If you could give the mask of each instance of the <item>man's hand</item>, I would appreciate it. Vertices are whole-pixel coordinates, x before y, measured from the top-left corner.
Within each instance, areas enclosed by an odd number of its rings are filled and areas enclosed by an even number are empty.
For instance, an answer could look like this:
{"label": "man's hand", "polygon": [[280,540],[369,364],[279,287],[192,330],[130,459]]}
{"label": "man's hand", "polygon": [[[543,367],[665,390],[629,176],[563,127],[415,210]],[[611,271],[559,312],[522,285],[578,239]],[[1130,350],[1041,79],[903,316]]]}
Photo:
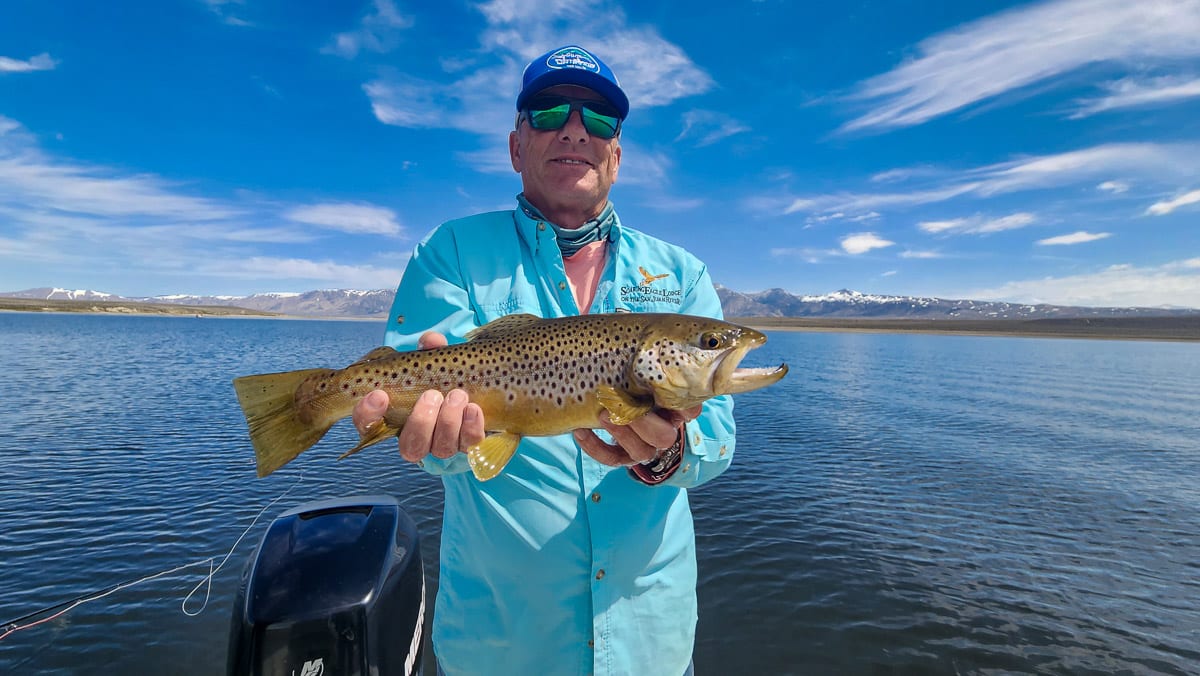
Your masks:
{"label": "man's hand", "polygon": [[[400,455],[406,460],[418,463],[431,453],[438,458],[445,459],[482,441],[485,437],[483,413],[478,405],[470,402],[467,392],[456,388],[444,396],[436,390],[429,390],[423,393],[416,403],[399,436]],[[374,390],[356,404],[352,416],[353,423],[360,433],[372,424],[382,419],[390,400],[386,391]],[[420,350],[447,346],[446,336],[435,332],[427,332],[420,337],[418,344]]]}
{"label": "man's hand", "polygon": [[611,434],[615,443],[609,444],[602,441],[592,430],[582,429],[573,431],[574,438],[583,450],[600,463],[612,466],[626,466],[646,462],[655,458],[660,450],[674,445],[683,424],[699,416],[702,406],[698,405],[683,411],[656,410],[633,421],[627,425],[612,425],[607,410],[599,415],[602,427]]}

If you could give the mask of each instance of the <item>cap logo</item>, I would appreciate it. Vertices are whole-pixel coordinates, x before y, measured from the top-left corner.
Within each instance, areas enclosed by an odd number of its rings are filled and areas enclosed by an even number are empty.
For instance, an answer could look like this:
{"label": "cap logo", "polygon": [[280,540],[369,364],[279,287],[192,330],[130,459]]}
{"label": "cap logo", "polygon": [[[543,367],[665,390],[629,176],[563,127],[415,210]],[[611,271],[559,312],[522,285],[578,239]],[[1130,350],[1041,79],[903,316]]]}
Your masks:
{"label": "cap logo", "polygon": [[594,57],[584,50],[577,47],[567,47],[556,51],[547,57],[546,64],[550,69],[564,69],[568,68],[584,70],[599,74],[600,68]]}

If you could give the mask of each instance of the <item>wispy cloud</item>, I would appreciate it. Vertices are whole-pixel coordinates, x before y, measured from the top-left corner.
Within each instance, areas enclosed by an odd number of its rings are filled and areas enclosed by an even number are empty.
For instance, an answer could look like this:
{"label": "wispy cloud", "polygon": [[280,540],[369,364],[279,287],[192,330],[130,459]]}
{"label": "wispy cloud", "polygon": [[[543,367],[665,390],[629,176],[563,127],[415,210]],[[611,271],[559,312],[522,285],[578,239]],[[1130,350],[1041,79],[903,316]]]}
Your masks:
{"label": "wispy cloud", "polygon": [[1116,175],[1133,177],[1122,181],[1109,179],[1098,185],[1100,189],[1112,193],[1125,193],[1134,177],[1140,183],[1169,184],[1191,179],[1200,173],[1200,145],[1191,143],[1115,143],[1050,155],[1026,157],[959,171],[941,170],[925,167],[909,181],[902,180],[902,171],[886,184],[892,189],[886,192],[845,192],[795,197],[789,200],[781,198],[756,198],[747,203],[752,208],[782,209],[781,213],[842,214],[849,219],[887,209],[901,209],[956,200],[981,200],[1007,194],[1077,185],[1096,185],[1096,181]]}
{"label": "wispy cloud", "polygon": [[283,281],[312,282],[327,282],[341,288],[376,289],[393,287],[402,274],[402,268],[378,267],[370,265],[347,265],[327,260],[317,261],[295,258],[251,257],[242,259],[212,261],[200,264],[200,273],[217,277],[253,280],[267,279]]}
{"label": "wispy cloud", "polygon": [[1045,246],[1066,245],[1072,245],[1086,243],[1103,239],[1110,237],[1112,233],[1092,233],[1085,231],[1078,231],[1074,233],[1037,240],[1036,244]]}
{"label": "wispy cloud", "polygon": [[21,60],[3,56],[0,56],[0,73],[13,72],[25,72],[51,70],[57,66],[58,61],[50,57],[49,53],[43,53],[32,57],[27,60]]}
{"label": "wispy cloud", "polygon": [[890,71],[863,81],[849,98],[870,103],[870,110],[840,127],[842,131],[897,128],[921,124],[929,120],[1005,94],[1014,93],[1092,64],[1103,63],[1137,66],[1200,56],[1200,4],[1192,0],[1054,0],[1019,7],[936,34],[916,45],[916,55]]}
{"label": "wispy cloud", "polygon": [[664,39],[654,28],[630,24],[621,8],[585,1],[540,0],[532,2],[506,0],[483,3],[477,7],[488,23],[479,38],[479,51],[438,63],[446,76],[434,81],[396,72],[385,73],[363,86],[375,115],[382,123],[405,127],[455,129],[488,136],[512,123],[521,70],[527,62],[553,47],[573,41],[595,51],[617,73],[635,115],[638,108],[666,105],[683,97],[702,93],[714,87],[713,80],[678,46]]}
{"label": "wispy cloud", "polygon": [[1103,85],[1107,92],[1104,96],[1081,100],[1077,111],[1070,117],[1077,119],[1103,112],[1125,108],[1164,105],[1200,96],[1200,78],[1175,76],[1165,76],[1146,80],[1126,78]]}
{"label": "wispy cloud", "polygon": [[400,13],[392,0],[375,0],[371,11],[361,21],[356,29],[336,34],[329,45],[322,48],[321,52],[349,59],[356,56],[363,50],[379,53],[384,53],[394,49],[399,42],[401,32],[413,25],[413,19]]}
{"label": "wispy cloud", "polygon": [[1165,215],[1171,213],[1181,207],[1193,204],[1200,203],[1200,190],[1194,190],[1170,200],[1162,201],[1156,203],[1147,208],[1146,213],[1149,215]]}
{"label": "wispy cloud", "polygon": [[692,110],[684,113],[683,118],[683,128],[675,140],[680,141],[687,139],[694,139],[695,146],[700,147],[711,145],[725,138],[748,131],[751,129],[725,113],[705,110]]}
{"label": "wispy cloud", "polygon": [[997,218],[990,218],[979,215],[963,218],[939,221],[928,221],[919,223],[918,228],[924,232],[936,234],[940,233],[961,234],[985,234],[1022,228],[1032,224],[1037,220],[1032,213],[1021,212]]}
{"label": "wispy cloud", "polygon": [[248,27],[253,25],[251,22],[234,14],[235,7],[239,10],[243,8],[245,4],[245,0],[201,0],[205,5],[227,25],[242,27]]}
{"label": "wispy cloud", "polygon": [[1145,306],[1151,303],[1155,306],[1200,307],[1200,257],[1172,262],[1159,266],[1114,265],[1092,273],[1061,277],[1045,277],[1031,280],[1013,281],[997,287],[956,292],[957,297],[1027,303],[1045,303],[1096,307],[1129,306]]}
{"label": "wispy cloud", "polygon": [[392,236],[400,236],[402,229],[393,210],[372,205],[347,203],[325,203],[296,207],[286,212],[285,217],[293,221],[353,234],[374,234]]}
{"label": "wispy cloud", "polygon": [[201,196],[201,187],[168,181],[153,174],[136,174],[104,165],[86,164],[44,153],[18,122],[0,116],[0,223],[4,223],[0,244],[0,269],[37,266],[61,269],[87,268],[99,276],[122,277],[130,270],[141,270],[142,280],[166,276],[209,287],[215,277],[276,285],[292,279],[314,283],[340,280],[347,284],[370,279],[373,289],[393,285],[400,272],[389,259],[386,270],[369,263],[343,265],[293,258],[274,266],[258,255],[263,245],[275,248],[311,243],[330,230],[368,235],[403,236],[398,214],[384,207],[360,203],[322,203],[286,206],[251,194],[224,198]]}

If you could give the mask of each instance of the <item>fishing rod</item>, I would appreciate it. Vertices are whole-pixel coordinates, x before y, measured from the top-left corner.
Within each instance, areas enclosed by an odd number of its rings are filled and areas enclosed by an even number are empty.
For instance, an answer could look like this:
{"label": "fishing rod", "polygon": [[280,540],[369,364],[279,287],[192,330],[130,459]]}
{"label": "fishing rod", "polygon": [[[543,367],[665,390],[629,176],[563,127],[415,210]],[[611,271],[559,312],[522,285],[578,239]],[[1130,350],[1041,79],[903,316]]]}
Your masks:
{"label": "fishing rod", "polygon": [[[210,597],[213,576],[224,566],[240,543],[260,519],[264,513],[294,490],[303,480],[304,472],[302,471],[294,484],[262,508],[233,544],[220,563],[214,567],[215,557],[195,561],[139,578],[118,583],[100,590],[87,592],[71,599],[44,607],[0,624],[0,641],[19,631],[29,629],[54,620],[82,605],[108,596],[121,590],[205,563],[209,564],[210,572],[184,598],[181,604],[181,612],[190,617],[194,617],[204,610]],[[188,611],[187,604],[200,588],[207,584],[205,598],[200,608],[194,611]],[[25,624],[21,623],[52,612],[53,614]]]}

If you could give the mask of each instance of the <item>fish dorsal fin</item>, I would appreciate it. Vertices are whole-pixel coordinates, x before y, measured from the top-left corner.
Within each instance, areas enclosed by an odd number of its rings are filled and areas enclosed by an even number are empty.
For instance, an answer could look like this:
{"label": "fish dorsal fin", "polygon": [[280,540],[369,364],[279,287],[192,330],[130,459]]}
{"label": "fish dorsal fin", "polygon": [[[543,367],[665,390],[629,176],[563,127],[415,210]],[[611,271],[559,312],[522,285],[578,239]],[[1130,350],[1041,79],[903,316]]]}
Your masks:
{"label": "fish dorsal fin", "polygon": [[481,327],[469,331],[464,337],[469,341],[484,338],[497,338],[522,331],[532,324],[544,321],[540,317],[527,313],[518,313],[504,316],[496,319]]}
{"label": "fish dorsal fin", "polygon": [[614,425],[626,425],[653,410],[653,400],[647,401],[639,400],[629,394],[609,385],[602,385],[597,388],[597,396],[601,405],[609,412],[610,420]]}
{"label": "fish dorsal fin", "polygon": [[359,365],[381,359],[390,357],[398,352],[393,348],[386,346],[382,346],[374,349],[352,364],[351,366]]}

